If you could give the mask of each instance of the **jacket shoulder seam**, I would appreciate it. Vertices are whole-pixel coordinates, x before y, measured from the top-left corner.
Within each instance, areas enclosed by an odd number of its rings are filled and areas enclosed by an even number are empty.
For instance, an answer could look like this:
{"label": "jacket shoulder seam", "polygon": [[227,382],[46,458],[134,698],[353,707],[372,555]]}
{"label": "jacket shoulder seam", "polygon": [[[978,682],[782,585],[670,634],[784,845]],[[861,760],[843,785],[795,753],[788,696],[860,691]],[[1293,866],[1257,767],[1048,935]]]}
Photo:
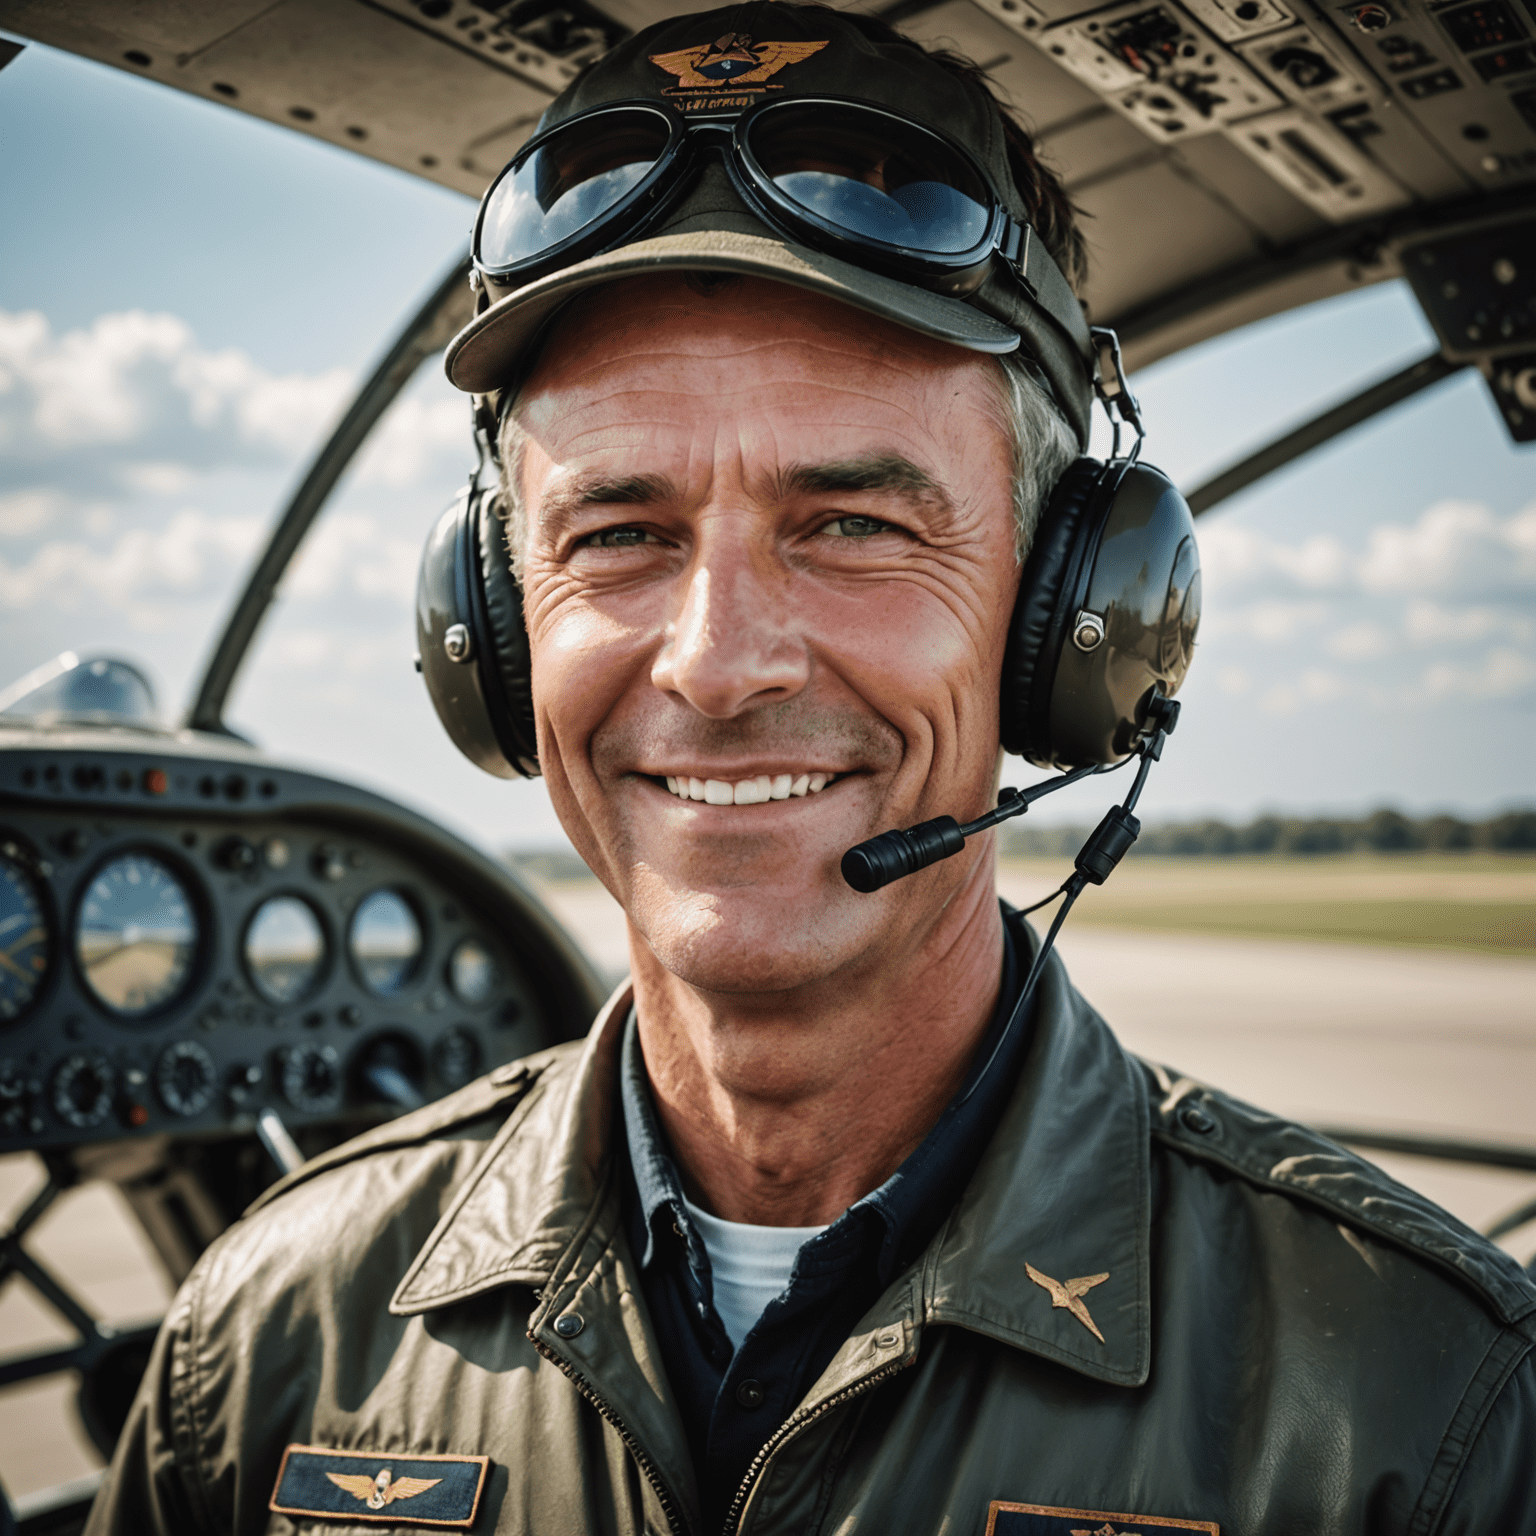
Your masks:
{"label": "jacket shoulder seam", "polygon": [[1219,1090],[1141,1058],[1131,1058],[1140,1069],[1151,1116],[1152,1136],[1191,1163],[1220,1167],[1251,1186],[1273,1192],[1331,1216],[1401,1249],[1476,1296],[1501,1326],[1514,1325],[1536,1313],[1536,1285],[1516,1261],[1470,1227],[1357,1154],[1311,1128],[1255,1108]]}
{"label": "jacket shoulder seam", "polygon": [[[1536,1289],[1529,1289],[1522,1306],[1516,1307],[1477,1276],[1398,1223],[1384,1221],[1361,1209],[1359,1205],[1301,1186],[1211,1148],[1195,1146],[1166,1128],[1153,1126],[1152,1137],[1190,1161],[1220,1167],[1254,1187],[1282,1195],[1302,1205],[1312,1207],[1371,1234],[1401,1250],[1405,1250],[1449,1280],[1475,1294],[1501,1327],[1512,1325],[1536,1312]],[[1315,1152],[1342,1156],[1370,1167],[1361,1159],[1321,1137],[1316,1137]],[[1483,1243],[1479,1234],[1470,1234]]]}

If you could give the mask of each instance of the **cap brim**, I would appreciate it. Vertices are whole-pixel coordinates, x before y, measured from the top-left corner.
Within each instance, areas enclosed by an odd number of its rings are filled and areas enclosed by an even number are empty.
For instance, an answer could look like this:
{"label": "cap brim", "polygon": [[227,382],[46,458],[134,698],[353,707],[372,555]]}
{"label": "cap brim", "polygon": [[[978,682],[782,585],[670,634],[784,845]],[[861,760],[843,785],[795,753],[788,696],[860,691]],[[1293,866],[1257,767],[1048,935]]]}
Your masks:
{"label": "cap brim", "polygon": [[482,312],[450,342],[444,363],[450,381],[463,391],[482,394],[502,387],[519,375],[523,354],[550,315],[578,292],[613,281],[670,270],[712,271],[763,277],[831,297],[931,337],[973,351],[997,355],[1015,351],[1021,343],[1017,331],[961,301],[898,282],[803,247],[743,232],[717,229],[656,236],[580,262],[519,289]]}

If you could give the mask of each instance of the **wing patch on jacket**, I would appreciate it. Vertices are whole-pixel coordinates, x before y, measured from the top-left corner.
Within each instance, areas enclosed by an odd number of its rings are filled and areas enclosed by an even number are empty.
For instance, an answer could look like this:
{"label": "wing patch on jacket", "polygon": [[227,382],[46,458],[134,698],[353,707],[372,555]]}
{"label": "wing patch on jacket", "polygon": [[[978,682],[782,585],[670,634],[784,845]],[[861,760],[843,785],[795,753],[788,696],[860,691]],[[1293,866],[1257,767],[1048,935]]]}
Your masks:
{"label": "wing patch on jacket", "polygon": [[295,1516],[376,1523],[466,1529],[474,1523],[490,1462],[488,1457],[439,1455],[402,1456],[388,1453],[346,1452],[297,1444],[286,1447],[269,1507],[274,1512]]}
{"label": "wing patch on jacket", "polygon": [[1147,1536],[1153,1532],[1167,1530],[1195,1531],[1219,1536],[1219,1525],[1215,1523],[1140,1514],[1127,1514],[997,1501],[990,1503],[986,1536]]}
{"label": "wing patch on jacket", "polygon": [[[1086,1303],[1081,1299],[1088,1291],[1109,1279],[1109,1272],[1070,1279],[1064,1282],[1058,1281],[1038,1270],[1026,1261],[1025,1269],[1030,1279],[1050,1295],[1053,1307],[1067,1310],[1102,1343],[1106,1341],[1089,1313]],[[1132,1533],[1116,1533],[1111,1536],[1132,1536]],[[1088,1536],[1100,1536],[1096,1531]]]}

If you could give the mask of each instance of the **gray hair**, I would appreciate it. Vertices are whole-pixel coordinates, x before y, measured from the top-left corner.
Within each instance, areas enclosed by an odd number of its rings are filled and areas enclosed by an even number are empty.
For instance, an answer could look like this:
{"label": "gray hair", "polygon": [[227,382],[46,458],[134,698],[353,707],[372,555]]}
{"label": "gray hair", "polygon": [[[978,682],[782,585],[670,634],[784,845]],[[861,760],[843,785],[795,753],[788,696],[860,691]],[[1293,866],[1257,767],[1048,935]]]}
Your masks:
{"label": "gray hair", "polygon": [[[1001,423],[1010,440],[1012,501],[1016,560],[1021,563],[1029,549],[1052,488],[1079,453],[1076,437],[1030,361],[1018,352],[999,357]],[[501,471],[501,494],[498,514],[504,521],[513,574],[521,586],[527,529],[526,509],[522,497],[521,474],[527,434],[517,419],[517,398],[507,405],[497,432]]]}
{"label": "gray hair", "polygon": [[1012,462],[1012,496],[1016,561],[1022,563],[1030,548],[1041,517],[1055,485],[1080,453],[1076,436],[1032,363],[1018,351],[997,358],[1001,367],[1004,427],[1010,439]]}

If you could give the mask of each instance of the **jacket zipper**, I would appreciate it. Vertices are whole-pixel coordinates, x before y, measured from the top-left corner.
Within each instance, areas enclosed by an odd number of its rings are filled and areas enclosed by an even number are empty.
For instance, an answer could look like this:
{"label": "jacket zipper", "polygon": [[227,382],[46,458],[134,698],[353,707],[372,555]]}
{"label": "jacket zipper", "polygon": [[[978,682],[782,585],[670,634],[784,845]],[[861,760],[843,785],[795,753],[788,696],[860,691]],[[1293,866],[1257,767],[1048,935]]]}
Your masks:
{"label": "jacket zipper", "polygon": [[810,1410],[793,1416],[778,1428],[756,1455],[734,1497],[724,1527],[725,1536],[735,1536],[745,1504],[755,1482],[769,1459],[790,1437],[833,1409],[867,1392],[905,1369],[916,1361],[904,1360],[886,1366],[828,1398]]}
{"label": "jacket zipper", "polygon": [[571,1380],[582,1397],[591,1403],[605,1420],[614,1428],[653,1488],[673,1533],[685,1533],[688,1529],[687,1522],[650,1456],[611,1407],[579,1372],[550,1348],[530,1334],[529,1338],[538,1352],[556,1366]]}

